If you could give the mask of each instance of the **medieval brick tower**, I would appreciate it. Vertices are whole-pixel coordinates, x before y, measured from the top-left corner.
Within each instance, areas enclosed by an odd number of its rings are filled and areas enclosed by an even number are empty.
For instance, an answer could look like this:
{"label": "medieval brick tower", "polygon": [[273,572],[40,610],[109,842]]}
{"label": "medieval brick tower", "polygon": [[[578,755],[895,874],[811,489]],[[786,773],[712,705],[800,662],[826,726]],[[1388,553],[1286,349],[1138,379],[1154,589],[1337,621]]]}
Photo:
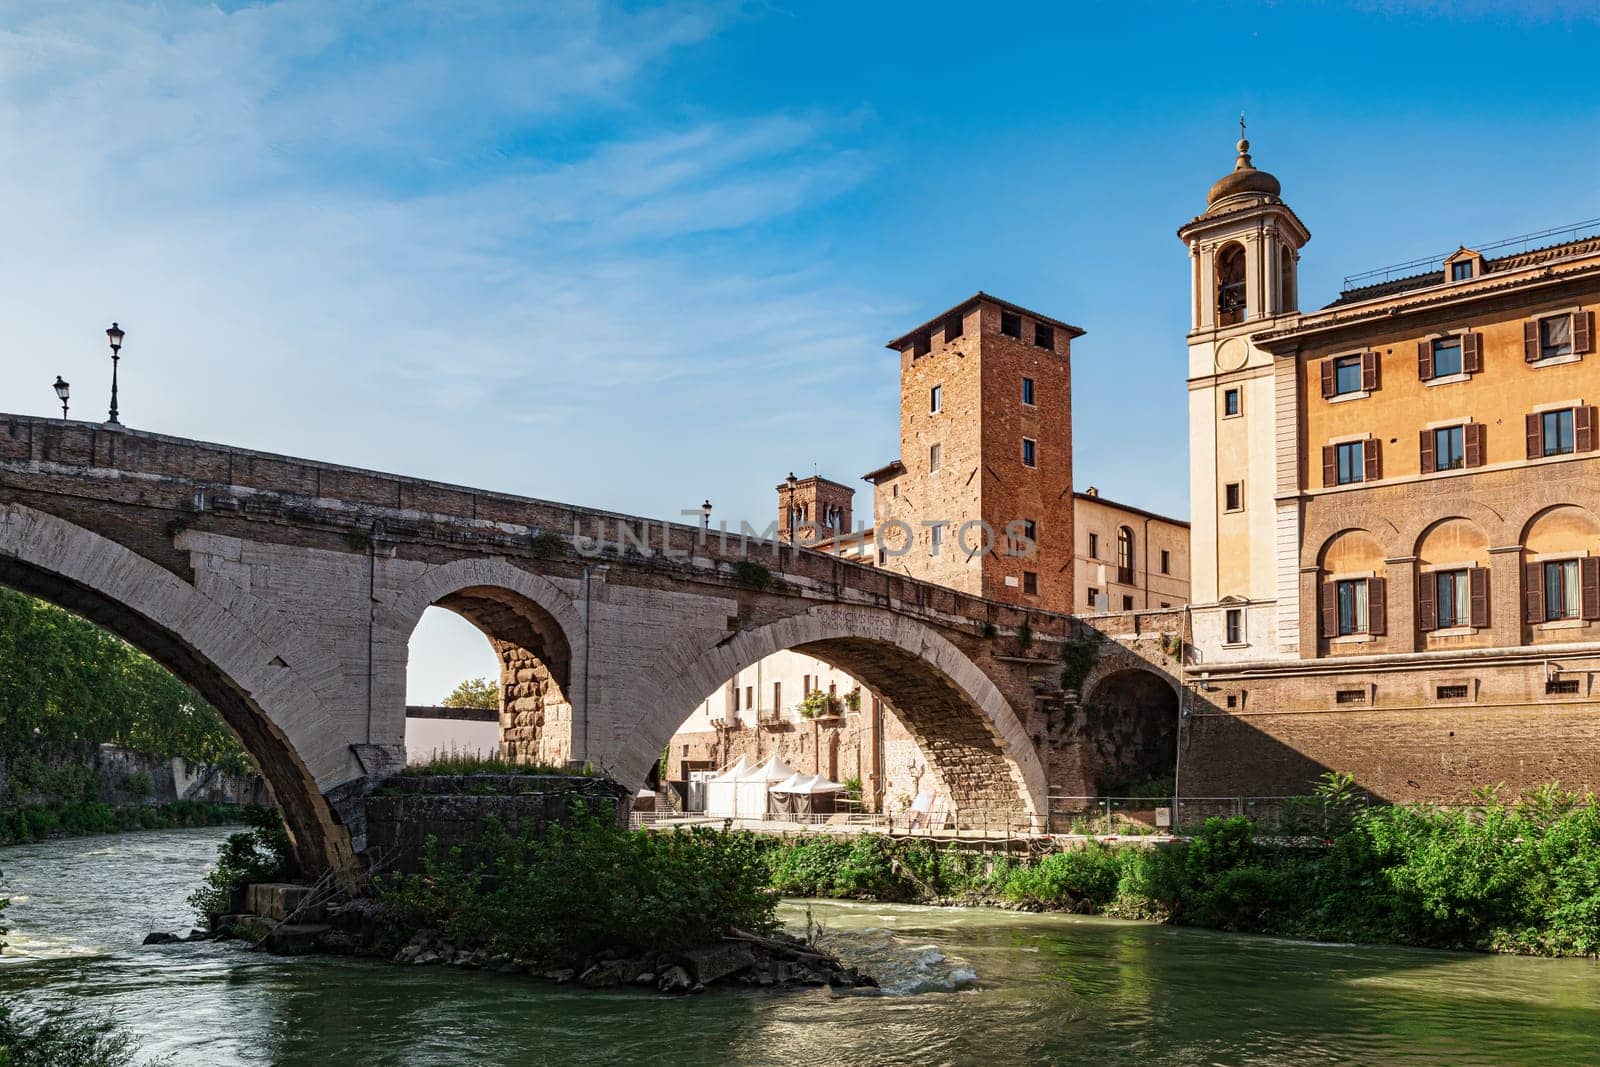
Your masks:
{"label": "medieval brick tower", "polygon": [[787,479],[777,486],[779,500],[778,537],[785,542],[798,540],[802,545],[822,541],[849,531],[851,527],[854,490],[848,486],[817,476],[799,479],[791,472]]}
{"label": "medieval brick tower", "polygon": [[901,458],[865,476],[873,485],[878,564],[903,573],[997,600],[1064,612],[1073,608],[1073,523],[1070,344],[1083,330],[980,292],[887,345],[901,354]]}

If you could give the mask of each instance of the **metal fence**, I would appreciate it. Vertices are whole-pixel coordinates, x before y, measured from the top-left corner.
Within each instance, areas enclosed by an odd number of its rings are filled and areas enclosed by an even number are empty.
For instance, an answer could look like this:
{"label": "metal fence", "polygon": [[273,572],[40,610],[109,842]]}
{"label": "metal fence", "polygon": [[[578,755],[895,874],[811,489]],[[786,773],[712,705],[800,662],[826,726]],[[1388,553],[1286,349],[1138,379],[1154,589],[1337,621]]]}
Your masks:
{"label": "metal fence", "polygon": [[1011,808],[968,808],[914,812],[878,813],[858,811],[803,815],[773,812],[759,818],[714,816],[701,812],[633,812],[629,824],[636,829],[699,825],[781,834],[794,831],[882,834],[899,837],[923,837],[936,839],[1004,841],[1040,836],[1048,833],[1045,816],[1031,816]]}
{"label": "metal fence", "polygon": [[629,817],[632,828],[662,828],[698,825],[780,834],[796,832],[868,833],[958,841],[1014,841],[1054,837],[1126,837],[1188,835],[1213,817],[1246,816],[1261,833],[1289,835],[1323,835],[1333,832],[1355,807],[1371,803],[1364,795],[1333,803],[1316,796],[1248,796],[1157,798],[1050,796],[1046,813],[1033,816],[1010,808],[967,807],[921,812],[876,813],[859,811],[803,815],[773,812],[759,818],[731,818],[698,812],[635,812]]}
{"label": "metal fence", "polygon": [[1060,835],[1127,836],[1157,834],[1185,834],[1203,825],[1210,818],[1241,815],[1250,818],[1260,832],[1284,834],[1316,834],[1330,832],[1340,820],[1348,817],[1349,805],[1365,806],[1370,801],[1362,795],[1343,803],[1330,803],[1322,797],[1301,795],[1157,798],[1079,797],[1049,797],[1049,833]]}

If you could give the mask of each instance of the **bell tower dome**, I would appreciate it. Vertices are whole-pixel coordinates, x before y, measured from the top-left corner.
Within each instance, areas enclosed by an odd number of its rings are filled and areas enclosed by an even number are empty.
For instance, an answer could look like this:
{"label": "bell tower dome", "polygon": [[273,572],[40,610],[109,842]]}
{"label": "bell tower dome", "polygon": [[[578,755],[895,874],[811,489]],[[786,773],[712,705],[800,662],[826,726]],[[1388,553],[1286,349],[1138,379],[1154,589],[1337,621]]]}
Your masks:
{"label": "bell tower dome", "polygon": [[1281,184],[1275,176],[1254,166],[1242,119],[1234,169],[1210,186],[1206,211],[1179,230],[1179,235],[1191,248],[1194,296],[1192,325],[1195,330],[1218,330],[1298,311],[1297,267],[1300,248],[1309,240],[1310,234],[1281,198]]}

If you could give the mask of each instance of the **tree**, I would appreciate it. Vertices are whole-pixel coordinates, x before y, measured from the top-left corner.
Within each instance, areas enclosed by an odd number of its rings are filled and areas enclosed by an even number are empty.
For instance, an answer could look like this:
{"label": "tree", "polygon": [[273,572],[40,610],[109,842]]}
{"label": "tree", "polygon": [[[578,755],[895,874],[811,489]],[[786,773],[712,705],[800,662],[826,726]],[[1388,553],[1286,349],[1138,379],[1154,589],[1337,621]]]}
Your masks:
{"label": "tree", "polygon": [[49,787],[52,769],[76,765],[93,745],[113,743],[158,757],[180,756],[192,762],[220,765],[234,773],[247,773],[249,764],[242,747],[214,709],[155,661],[109,632],[69,612],[11,590],[0,588],[0,756],[10,771],[8,787],[15,792],[60,792]]}
{"label": "tree", "polygon": [[500,695],[499,685],[489,679],[480,677],[463,680],[442,702],[444,707],[498,710]]}

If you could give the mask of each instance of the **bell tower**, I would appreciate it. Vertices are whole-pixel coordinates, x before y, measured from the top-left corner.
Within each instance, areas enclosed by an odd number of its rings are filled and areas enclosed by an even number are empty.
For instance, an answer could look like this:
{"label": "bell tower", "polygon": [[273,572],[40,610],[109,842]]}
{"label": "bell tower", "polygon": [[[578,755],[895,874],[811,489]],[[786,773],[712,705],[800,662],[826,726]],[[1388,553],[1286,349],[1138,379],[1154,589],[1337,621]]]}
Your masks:
{"label": "bell tower", "polygon": [[1278,419],[1296,419],[1293,362],[1278,371],[1270,354],[1252,344],[1252,336],[1294,320],[1298,313],[1297,261],[1311,234],[1282,198],[1278,178],[1253,166],[1249,142],[1240,136],[1234,168],[1209,188],[1206,211],[1177,230],[1190,253],[1192,326],[1188,335],[1190,418],[1192,587],[1195,641],[1206,661],[1259,659],[1298,654],[1298,502],[1277,503],[1280,484],[1296,487],[1297,434],[1278,435]]}

